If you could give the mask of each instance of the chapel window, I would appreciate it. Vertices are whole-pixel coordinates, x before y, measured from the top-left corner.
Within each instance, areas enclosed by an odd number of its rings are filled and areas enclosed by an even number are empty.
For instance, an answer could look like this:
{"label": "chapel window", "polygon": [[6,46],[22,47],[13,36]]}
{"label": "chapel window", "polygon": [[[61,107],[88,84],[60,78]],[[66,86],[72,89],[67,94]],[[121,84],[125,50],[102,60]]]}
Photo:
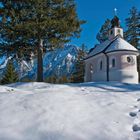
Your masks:
{"label": "chapel window", "polygon": [[103,62],[101,60],[100,65],[100,70],[102,70],[103,66]]}
{"label": "chapel window", "polygon": [[93,66],[94,65],[90,64],[90,73],[93,73]]}
{"label": "chapel window", "polygon": [[116,62],[114,58],[112,60],[112,67],[115,67],[116,66]]}
{"label": "chapel window", "polygon": [[120,30],[119,28],[118,31],[119,35],[121,31]]}
{"label": "chapel window", "polygon": [[132,56],[128,56],[127,58],[127,62],[131,64],[134,63],[134,60]]}

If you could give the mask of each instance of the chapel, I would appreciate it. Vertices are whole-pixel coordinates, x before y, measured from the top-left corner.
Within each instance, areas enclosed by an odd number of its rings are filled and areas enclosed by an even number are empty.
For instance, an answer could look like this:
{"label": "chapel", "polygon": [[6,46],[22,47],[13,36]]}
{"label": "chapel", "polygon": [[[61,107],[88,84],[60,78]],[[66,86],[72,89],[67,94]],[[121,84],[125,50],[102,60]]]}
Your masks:
{"label": "chapel", "polygon": [[125,83],[138,83],[138,79],[137,62],[137,57],[139,54],[138,50],[133,46],[126,41],[123,37],[123,30],[120,25],[120,21],[119,18],[115,15],[111,22],[111,28],[108,33],[108,39],[102,43],[100,44],[95,46],[88,54],[85,59],[85,82],[89,82],[108,81],[115,81]]}

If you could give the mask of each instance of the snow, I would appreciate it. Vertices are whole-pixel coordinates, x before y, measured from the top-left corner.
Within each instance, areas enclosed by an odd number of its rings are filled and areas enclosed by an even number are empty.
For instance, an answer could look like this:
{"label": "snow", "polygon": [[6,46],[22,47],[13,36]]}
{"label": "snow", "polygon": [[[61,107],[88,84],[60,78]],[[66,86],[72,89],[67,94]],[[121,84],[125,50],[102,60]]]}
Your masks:
{"label": "snow", "polygon": [[4,86],[0,86],[0,140],[136,140],[140,139],[140,85],[136,85],[124,84],[113,82],[109,83],[105,82],[93,83],[73,84],[61,85],[56,85],[44,83],[38,83],[18,83],[10,85]]}
{"label": "snow", "polygon": [[[1,69],[5,68],[8,62],[8,61],[12,59],[11,55],[10,57],[9,57],[1,64],[0,65],[0,69]],[[4,58],[4,57],[3,56],[3,58]],[[1,59],[1,61],[2,61],[2,60]]]}
{"label": "snow", "polygon": [[106,41],[102,43],[95,46],[95,47],[90,53],[87,57],[93,56],[99,53],[103,52],[104,49],[110,44],[110,40],[106,40]]}
{"label": "snow", "polygon": [[68,52],[67,59],[70,59],[71,60],[73,56],[69,53]]}
{"label": "snow", "polygon": [[95,48],[91,51],[87,57],[87,58],[98,54],[103,52],[104,50],[106,54],[107,53],[108,53],[112,51],[124,50],[133,51],[138,51],[135,47],[130,44],[122,38],[120,36],[116,36],[113,40],[107,40],[104,42],[100,44],[95,46]]}
{"label": "snow", "polygon": [[124,50],[135,51],[139,51],[137,49],[126,41],[120,37],[118,37],[109,47],[106,51],[107,52],[118,50]]}

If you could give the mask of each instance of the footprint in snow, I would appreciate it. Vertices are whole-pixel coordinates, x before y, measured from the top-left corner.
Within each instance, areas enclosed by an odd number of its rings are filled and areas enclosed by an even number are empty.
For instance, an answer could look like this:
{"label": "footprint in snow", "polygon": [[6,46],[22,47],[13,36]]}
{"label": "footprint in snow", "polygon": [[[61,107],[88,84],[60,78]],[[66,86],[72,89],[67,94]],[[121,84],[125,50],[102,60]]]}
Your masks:
{"label": "footprint in snow", "polygon": [[128,114],[132,117],[136,117],[138,114],[140,110],[138,107],[139,106],[134,106],[135,109],[131,112]]}
{"label": "footprint in snow", "polygon": [[138,108],[138,106],[136,105],[134,105],[134,108]]}
{"label": "footprint in snow", "polygon": [[14,91],[14,89],[7,89],[8,92],[10,92]]}
{"label": "footprint in snow", "polygon": [[134,124],[132,128],[134,132],[140,131],[140,124]]}
{"label": "footprint in snow", "polygon": [[81,88],[81,91],[85,91],[87,89],[85,88]]}
{"label": "footprint in snow", "polygon": [[[139,115],[140,110],[138,106],[136,105],[134,106],[135,110],[129,113],[130,116],[135,118],[133,124],[132,128],[133,132],[138,132],[139,131],[140,133],[140,119],[138,113]],[[140,102],[140,98],[139,99],[138,97],[137,102]],[[138,139],[136,140],[140,140],[140,139]]]}
{"label": "footprint in snow", "polygon": [[137,112],[131,112],[128,114],[132,117],[136,117],[137,116]]}

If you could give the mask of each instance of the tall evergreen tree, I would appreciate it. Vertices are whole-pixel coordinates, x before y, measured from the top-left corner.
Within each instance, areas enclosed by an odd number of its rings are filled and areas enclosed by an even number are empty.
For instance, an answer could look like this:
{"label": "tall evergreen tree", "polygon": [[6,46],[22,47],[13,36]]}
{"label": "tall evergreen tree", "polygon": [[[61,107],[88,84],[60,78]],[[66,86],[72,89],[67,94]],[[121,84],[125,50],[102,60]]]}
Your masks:
{"label": "tall evergreen tree", "polygon": [[97,40],[101,43],[107,40],[108,38],[108,32],[111,27],[111,22],[108,18],[102,26],[99,32],[96,37]]}
{"label": "tall evergreen tree", "polygon": [[63,76],[62,77],[62,83],[68,83],[69,82],[67,76],[65,75]]}
{"label": "tall evergreen tree", "polygon": [[6,71],[4,76],[1,81],[2,84],[7,84],[14,83],[19,81],[19,78],[17,72],[16,72],[12,62],[10,59],[9,62],[7,64]]}
{"label": "tall evergreen tree", "polygon": [[76,7],[74,1],[75,0],[26,0],[22,1],[18,0],[2,0],[2,7],[0,7],[0,15],[2,19],[0,22],[0,36],[1,34],[3,40],[1,46],[1,47],[4,51],[9,52],[13,51],[14,52],[27,47],[31,47],[35,46],[35,50],[37,51],[38,64],[37,81],[42,83],[43,79],[43,58],[42,60],[43,52],[43,46],[47,47],[48,49],[57,47],[59,44],[64,43],[68,41],[73,37],[79,37],[81,30],[80,25],[85,22],[80,20],[79,21],[76,11]]}
{"label": "tall evergreen tree", "polygon": [[133,7],[130,9],[129,16],[130,17],[126,18],[126,23],[127,29],[125,33],[125,39],[131,44],[135,47],[139,49],[140,49],[140,11],[139,13],[136,7]]}
{"label": "tall evergreen tree", "polygon": [[85,70],[84,65],[84,58],[86,53],[85,49],[85,45],[84,44],[80,47],[83,49],[79,49],[78,56],[75,66],[75,70],[71,77],[71,82],[75,83],[79,83],[84,82],[84,68]]}
{"label": "tall evergreen tree", "polygon": [[139,75],[139,83],[140,81],[140,54],[137,58],[137,68]]}
{"label": "tall evergreen tree", "polygon": [[[125,31],[124,36],[127,41],[131,44],[138,49],[140,49],[140,13],[137,9],[136,7],[132,7],[130,10],[129,15],[129,17],[125,19],[126,23],[127,30]],[[140,56],[138,56],[137,59],[137,64],[139,76],[139,82],[140,80]]]}

